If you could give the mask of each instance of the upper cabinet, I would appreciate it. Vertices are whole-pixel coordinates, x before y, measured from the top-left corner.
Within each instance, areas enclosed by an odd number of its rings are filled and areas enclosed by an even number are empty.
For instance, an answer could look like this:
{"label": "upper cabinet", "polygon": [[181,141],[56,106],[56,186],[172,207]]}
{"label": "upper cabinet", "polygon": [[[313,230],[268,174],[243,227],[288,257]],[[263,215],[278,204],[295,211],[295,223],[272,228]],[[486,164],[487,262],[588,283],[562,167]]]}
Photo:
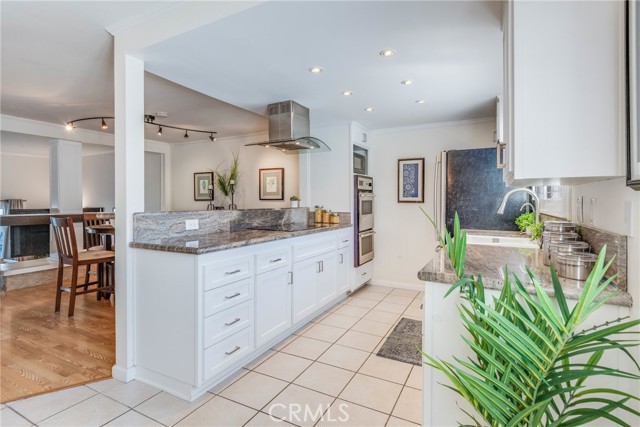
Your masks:
{"label": "upper cabinet", "polygon": [[361,145],[365,145],[369,143],[369,131],[357,123],[355,122],[351,122],[350,130],[351,136],[351,140],[353,144]]}
{"label": "upper cabinet", "polygon": [[510,185],[536,184],[558,179],[568,182],[586,182],[624,175],[624,2],[555,2],[507,1],[504,6],[504,88],[500,98],[497,142],[506,144],[503,156],[505,181]]}

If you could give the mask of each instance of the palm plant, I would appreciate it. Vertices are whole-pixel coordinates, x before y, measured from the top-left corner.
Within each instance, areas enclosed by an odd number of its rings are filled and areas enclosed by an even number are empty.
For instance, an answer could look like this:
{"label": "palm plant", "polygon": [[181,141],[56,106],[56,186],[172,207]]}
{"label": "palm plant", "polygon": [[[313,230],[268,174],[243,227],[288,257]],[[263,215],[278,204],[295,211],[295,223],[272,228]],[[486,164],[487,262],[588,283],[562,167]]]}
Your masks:
{"label": "palm plant", "polygon": [[233,156],[233,160],[229,169],[223,170],[216,169],[214,172],[215,178],[215,182],[217,187],[224,196],[229,197],[232,191],[232,186],[237,185],[239,174],[239,152],[237,152],[231,156]]}
{"label": "palm plant", "polygon": [[514,274],[512,283],[505,268],[505,282],[499,297],[487,302],[482,277],[464,274],[464,260],[466,249],[466,233],[462,232],[456,214],[453,238],[446,232],[440,239],[456,273],[457,281],[448,291],[447,295],[458,289],[466,303],[458,307],[465,328],[471,337],[462,337],[476,358],[465,360],[444,361],[425,354],[426,364],[442,372],[452,383],[449,387],[468,401],[476,411],[476,415],[465,412],[476,426],[582,426],[604,418],[618,425],[628,425],[615,414],[628,411],[634,419],[640,415],[630,404],[639,397],[614,388],[590,387],[587,380],[595,377],[624,378],[636,381],[640,379],[639,374],[604,366],[601,362],[605,351],[621,351],[631,359],[640,372],[640,367],[628,349],[638,346],[637,332],[630,331],[640,325],[640,320],[617,319],[587,330],[580,330],[579,326],[597,309],[614,297],[615,293],[603,295],[604,291],[614,278],[605,279],[605,273],[611,262],[605,264],[605,247],[601,252],[579,299],[573,309],[569,308],[556,272],[551,267],[551,276],[557,302],[556,306],[529,269],[527,271],[535,289],[535,296],[529,295],[520,279]]}

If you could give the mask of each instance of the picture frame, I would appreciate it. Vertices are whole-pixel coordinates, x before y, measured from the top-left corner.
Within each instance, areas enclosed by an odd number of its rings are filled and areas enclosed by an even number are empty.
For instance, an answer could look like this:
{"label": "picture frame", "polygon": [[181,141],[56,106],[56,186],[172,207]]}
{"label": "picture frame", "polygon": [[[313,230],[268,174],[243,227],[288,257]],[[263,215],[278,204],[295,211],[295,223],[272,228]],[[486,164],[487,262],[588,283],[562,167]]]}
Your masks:
{"label": "picture frame", "polygon": [[398,185],[397,187],[398,203],[424,203],[424,172],[425,158],[412,158],[408,159],[398,159]]}
{"label": "picture frame", "polygon": [[639,82],[640,62],[640,43],[638,43],[638,39],[640,28],[640,8],[637,2],[627,0],[625,3],[625,9],[626,23],[625,27],[626,39],[626,56],[625,54],[626,70],[626,182],[627,186],[637,191],[640,191],[640,140],[639,136],[640,116],[640,86]]}
{"label": "picture frame", "polygon": [[[212,200],[209,194],[209,186],[213,184],[213,172],[198,172],[194,174],[194,201],[208,201]],[[213,187],[211,190],[213,191]]]}
{"label": "picture frame", "polygon": [[264,168],[259,170],[259,200],[284,200],[284,168]]}

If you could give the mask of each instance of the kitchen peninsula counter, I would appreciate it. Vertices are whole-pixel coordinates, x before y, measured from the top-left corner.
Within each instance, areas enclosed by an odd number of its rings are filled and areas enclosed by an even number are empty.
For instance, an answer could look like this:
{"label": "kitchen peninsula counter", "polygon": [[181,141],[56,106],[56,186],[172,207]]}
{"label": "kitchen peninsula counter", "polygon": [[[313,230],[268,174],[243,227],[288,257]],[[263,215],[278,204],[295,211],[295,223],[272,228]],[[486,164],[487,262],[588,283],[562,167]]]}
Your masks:
{"label": "kitchen peninsula counter", "polygon": [[[534,294],[534,288],[525,268],[526,265],[541,283],[548,295],[555,296],[548,266],[542,264],[542,249],[531,249],[485,245],[468,245],[465,260],[465,272],[477,276],[481,275],[485,288],[497,290],[502,289],[504,282],[504,268],[506,264],[512,282],[514,282],[513,274],[517,275],[530,294]],[[418,278],[423,281],[450,284],[455,282],[456,276],[444,251],[441,250],[437,255],[418,272]],[[584,287],[584,282],[563,278],[559,278],[566,298],[571,299],[578,299]],[[628,292],[621,291],[607,303],[620,306],[631,307],[633,302],[632,297]],[[608,295],[617,290],[613,284],[610,290],[605,291],[604,295]]]}
{"label": "kitchen peninsula counter", "polygon": [[281,231],[248,229],[208,232],[203,230],[200,234],[178,237],[146,236],[130,243],[130,247],[135,248],[169,252],[173,252],[198,255],[269,242],[296,237],[309,235],[351,227],[351,224],[336,224],[330,225],[325,224],[321,225],[309,225],[309,228],[292,231]]}

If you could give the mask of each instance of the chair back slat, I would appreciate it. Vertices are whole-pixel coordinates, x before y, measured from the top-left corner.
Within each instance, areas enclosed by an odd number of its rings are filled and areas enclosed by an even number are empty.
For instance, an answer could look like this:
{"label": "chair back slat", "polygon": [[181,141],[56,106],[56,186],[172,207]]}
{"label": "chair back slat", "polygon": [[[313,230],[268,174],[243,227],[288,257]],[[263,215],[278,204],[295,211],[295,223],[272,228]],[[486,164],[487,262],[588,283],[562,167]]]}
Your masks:
{"label": "chair back slat", "polygon": [[52,226],[56,244],[58,255],[60,259],[78,259],[78,251],[72,217],[60,218],[51,217],[50,220]]}
{"label": "chair back slat", "polygon": [[84,248],[88,249],[95,246],[102,246],[102,240],[100,235],[96,233],[91,233],[87,232],[87,227],[97,225],[101,225],[108,224],[108,220],[97,218],[97,213],[83,213],[83,238]]}

